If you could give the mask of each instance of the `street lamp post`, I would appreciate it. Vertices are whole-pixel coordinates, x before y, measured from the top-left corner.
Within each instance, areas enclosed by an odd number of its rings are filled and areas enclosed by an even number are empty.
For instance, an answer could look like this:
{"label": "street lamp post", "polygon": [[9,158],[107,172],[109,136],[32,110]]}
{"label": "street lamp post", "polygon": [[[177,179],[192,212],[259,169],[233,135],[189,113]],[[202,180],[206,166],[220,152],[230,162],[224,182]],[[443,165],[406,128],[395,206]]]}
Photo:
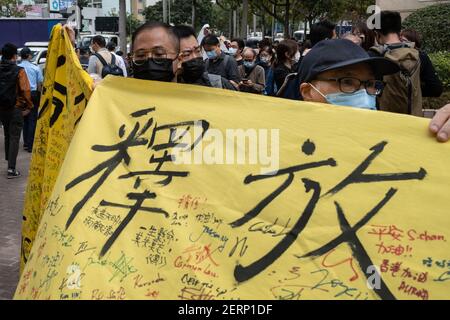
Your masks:
{"label": "street lamp post", "polygon": [[76,23],[77,37],[79,37],[81,28],[81,11],[79,5],[78,0],[76,0],[75,15],[76,13]]}
{"label": "street lamp post", "polygon": [[166,23],[167,23],[168,19],[167,18],[167,0],[163,0],[162,2],[163,8],[163,22]]}

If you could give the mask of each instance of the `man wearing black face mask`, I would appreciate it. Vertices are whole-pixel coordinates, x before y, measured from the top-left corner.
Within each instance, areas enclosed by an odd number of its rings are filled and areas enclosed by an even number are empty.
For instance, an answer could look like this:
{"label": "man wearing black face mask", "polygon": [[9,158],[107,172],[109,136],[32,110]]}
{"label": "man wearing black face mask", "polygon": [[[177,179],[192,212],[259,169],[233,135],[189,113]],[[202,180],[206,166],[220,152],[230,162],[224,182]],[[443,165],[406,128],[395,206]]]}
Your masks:
{"label": "man wearing black face mask", "polygon": [[150,22],[142,25],[135,31],[132,37],[132,42],[133,54],[132,54],[134,78],[145,80],[150,80],[168,82],[176,82],[176,73],[178,64],[179,46],[179,39],[175,34],[172,27],[166,24],[157,22]]}
{"label": "man wearing black face mask", "polygon": [[179,62],[178,68],[181,72],[179,76],[178,82],[184,83],[233,90],[237,89],[226,79],[218,75],[209,74],[206,70],[206,66],[202,54],[202,49],[198,42],[192,27],[181,25],[174,27],[174,33],[178,36],[180,43],[180,53],[178,58]]}

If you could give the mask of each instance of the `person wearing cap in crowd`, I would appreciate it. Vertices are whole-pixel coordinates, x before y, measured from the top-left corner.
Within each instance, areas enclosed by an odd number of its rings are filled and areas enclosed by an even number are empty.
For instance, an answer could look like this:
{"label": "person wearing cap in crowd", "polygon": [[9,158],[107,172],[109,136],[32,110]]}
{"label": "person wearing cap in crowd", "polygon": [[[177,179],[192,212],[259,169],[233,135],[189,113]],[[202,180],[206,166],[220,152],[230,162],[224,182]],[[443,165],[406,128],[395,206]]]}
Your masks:
{"label": "person wearing cap in crowd", "polygon": [[116,57],[116,65],[120,68],[122,69],[124,77],[127,77],[127,68],[125,63],[122,57],[119,55],[115,53],[116,45],[114,42],[110,41],[107,45],[106,47],[109,52]]}
{"label": "person wearing cap in crowd", "polygon": [[[349,40],[324,40],[316,45],[302,61],[300,77],[301,81],[300,90],[301,96],[304,101],[316,102],[374,110],[376,105],[376,96],[382,92],[383,83],[377,80],[380,77],[398,72],[398,65],[382,57],[370,57],[366,51]],[[429,131],[441,142],[447,142],[450,137],[450,103],[439,110],[429,124]]]}
{"label": "person wearing cap in crowd", "polygon": [[300,93],[303,100],[308,101],[327,103],[342,106],[348,106],[373,110],[376,110],[376,97],[381,94],[384,86],[383,82],[379,80],[385,75],[393,74],[399,71],[398,65],[382,57],[370,57],[366,51],[359,46],[348,40],[339,39],[335,40],[324,40],[318,43],[302,61],[299,74],[300,82]]}
{"label": "person wearing cap in crowd", "polygon": [[24,149],[29,152],[32,153],[35,132],[37,120],[38,111],[40,99],[40,92],[42,88],[43,80],[43,75],[41,69],[37,66],[31,62],[32,57],[32,51],[27,47],[25,47],[21,50],[20,55],[22,60],[19,66],[25,70],[30,86],[32,102],[33,102],[33,107],[29,114],[24,117],[23,137],[24,139]]}
{"label": "person wearing cap in crowd", "polygon": [[178,36],[180,43],[180,50],[178,71],[179,69],[181,71],[178,82],[183,83],[212,87],[231,90],[236,90],[236,88],[226,79],[218,75],[209,74],[206,70],[206,66],[202,56],[202,49],[195,36],[195,32],[192,27],[183,25],[173,27],[174,33]]}

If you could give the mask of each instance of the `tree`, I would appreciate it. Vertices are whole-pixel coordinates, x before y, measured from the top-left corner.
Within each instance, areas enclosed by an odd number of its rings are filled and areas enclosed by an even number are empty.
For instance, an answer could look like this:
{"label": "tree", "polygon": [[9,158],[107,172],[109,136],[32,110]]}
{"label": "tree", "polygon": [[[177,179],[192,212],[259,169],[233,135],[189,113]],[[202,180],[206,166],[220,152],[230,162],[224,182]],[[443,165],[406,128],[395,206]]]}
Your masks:
{"label": "tree", "polygon": [[291,33],[290,26],[290,19],[292,16],[292,14],[298,11],[297,9],[302,0],[250,0],[250,2],[253,7],[255,11],[264,12],[275,19],[284,26],[284,34],[285,38],[289,38]]}
{"label": "tree", "polygon": [[126,26],[127,22],[126,9],[126,0],[119,0],[119,30],[120,46],[120,50],[123,52],[127,52],[127,33]]}
{"label": "tree", "polygon": [[[27,12],[31,10],[31,6],[27,5],[23,6],[18,6],[18,2],[15,0],[0,0],[0,17],[25,17]],[[23,3],[19,2],[19,5]]]}
{"label": "tree", "polygon": [[[237,27],[238,21],[234,19],[234,14],[237,14],[238,9],[239,9],[241,4],[241,0],[216,0],[216,6],[213,7],[216,8],[215,17],[214,21],[217,27],[222,30],[228,30],[230,37],[239,37],[239,31]],[[228,26],[225,28],[223,21],[225,18],[228,22]],[[216,22],[222,22],[220,25]]]}
{"label": "tree", "polygon": [[127,35],[131,36],[140,25],[142,23],[131,13],[127,15],[126,30],[127,28]]}
{"label": "tree", "polygon": [[344,11],[345,9],[344,16],[340,18],[344,18],[353,21],[353,22],[360,21],[364,20],[364,18],[368,18],[369,14],[367,12],[368,7],[374,5],[376,1],[374,0],[346,0],[344,4]]}
{"label": "tree", "polygon": [[450,14],[450,3],[445,4],[439,4],[431,6],[418,10],[405,19],[403,23],[403,28],[410,28],[414,29],[422,35],[423,39],[422,49],[429,52],[436,52],[440,51],[445,52],[450,52],[450,21],[447,19]]}
{"label": "tree", "polygon": [[[194,1],[178,0],[174,0],[172,5],[169,19],[170,23],[177,25],[179,24],[192,25],[193,11],[193,7]],[[212,2],[208,0],[195,0],[195,19],[194,28],[207,23],[210,23],[212,19]],[[144,14],[146,21],[163,21],[163,8],[162,1],[158,1],[155,5],[149,6],[144,10]]]}

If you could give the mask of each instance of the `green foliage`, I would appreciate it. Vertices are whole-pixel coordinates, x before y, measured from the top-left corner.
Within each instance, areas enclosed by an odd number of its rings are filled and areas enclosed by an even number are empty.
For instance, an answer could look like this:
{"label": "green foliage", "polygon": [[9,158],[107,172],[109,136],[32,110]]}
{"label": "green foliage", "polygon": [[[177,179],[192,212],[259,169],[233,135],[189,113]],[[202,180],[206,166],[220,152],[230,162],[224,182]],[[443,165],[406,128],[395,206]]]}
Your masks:
{"label": "green foliage", "polygon": [[441,97],[437,98],[424,98],[423,105],[423,109],[439,109],[445,105],[450,103],[450,52],[438,52],[429,54],[429,56],[438,74],[440,79],[443,83],[444,87],[444,92]]}
{"label": "green foliage", "polygon": [[[179,0],[174,0],[171,5],[170,19],[170,23],[177,25],[181,24],[190,25],[192,24],[192,7],[193,1]],[[202,26],[207,23],[212,23],[212,13],[213,3],[209,0],[196,0],[196,13],[195,26],[197,30]],[[144,15],[147,21],[163,21],[163,8],[162,1],[158,1],[155,5],[147,7],[144,11]]]}
{"label": "green foliage", "polygon": [[446,51],[450,51],[450,19],[449,21],[450,13],[450,3],[446,4],[441,4],[430,6],[426,8],[418,10],[411,15],[404,21],[403,26],[406,28],[411,28],[421,33],[423,37],[423,49],[429,52]]}
{"label": "green foliage", "polygon": [[126,25],[127,35],[132,35],[136,29],[140,26],[141,22],[131,14],[127,14]]}
{"label": "green foliage", "polygon": [[446,51],[448,52],[438,52],[429,54],[431,60],[442,82],[446,89],[446,90],[450,90],[450,52]]}
{"label": "green foliage", "polygon": [[17,4],[16,0],[0,0],[0,17],[24,17],[26,16],[26,12],[31,10],[31,6],[27,5],[24,6],[20,8]]}

